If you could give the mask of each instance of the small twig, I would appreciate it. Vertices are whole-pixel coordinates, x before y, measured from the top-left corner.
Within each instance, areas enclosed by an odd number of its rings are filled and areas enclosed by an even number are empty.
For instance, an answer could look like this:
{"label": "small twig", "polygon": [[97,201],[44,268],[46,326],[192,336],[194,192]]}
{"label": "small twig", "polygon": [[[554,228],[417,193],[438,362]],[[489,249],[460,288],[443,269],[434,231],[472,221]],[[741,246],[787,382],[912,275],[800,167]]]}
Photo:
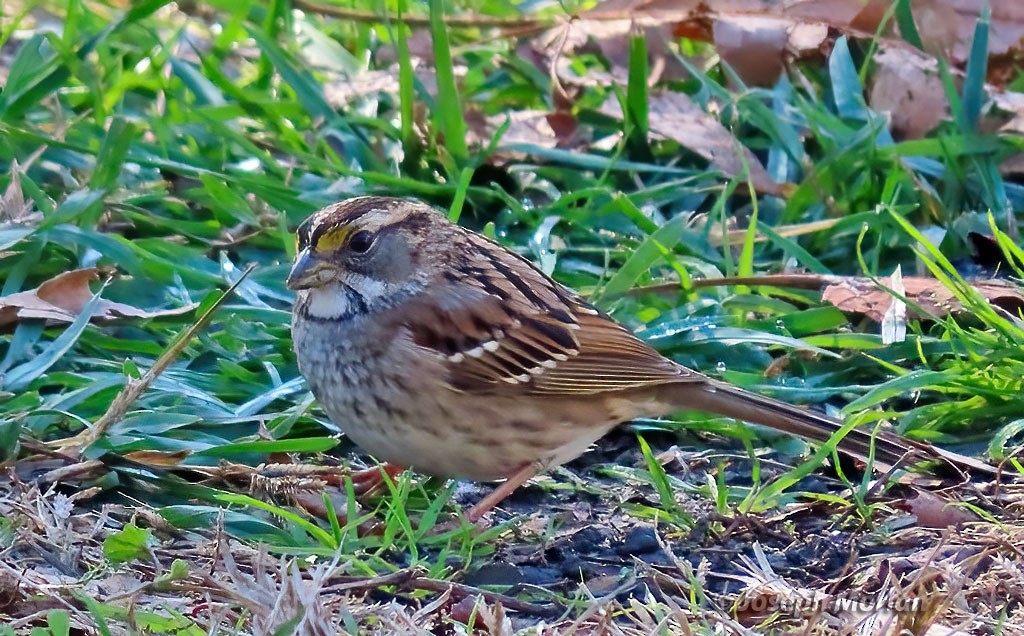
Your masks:
{"label": "small twig", "polygon": [[[763,286],[813,290],[820,289],[828,285],[850,280],[850,277],[820,274],[773,274],[775,275],[753,276],[722,277],[692,280],[692,288],[716,287],[732,285]],[[633,288],[619,295],[633,296],[649,293],[671,293],[681,291],[681,283],[675,282]],[[609,295],[613,297],[618,295]]]}
{"label": "small twig", "polygon": [[564,609],[555,603],[539,604],[522,601],[514,597],[463,584],[421,577],[416,577],[408,582],[404,587],[410,589],[431,591],[440,593],[450,589],[452,594],[460,598],[475,596],[481,596],[489,603],[497,602],[507,609],[539,616],[551,616],[560,612]]}
{"label": "small twig", "polygon": [[87,460],[67,466],[65,466],[51,470],[42,475],[38,480],[42,484],[57,483],[62,483],[74,479],[79,479],[90,476],[95,476],[95,473],[104,469],[105,465],[102,461],[96,460]]}
{"label": "small twig", "polygon": [[565,48],[570,32],[571,23],[567,23],[563,28],[560,34],[559,41],[552,56],[548,68],[549,77],[552,83],[552,90],[553,94],[556,98],[555,103],[564,106],[569,105],[575,102],[565,89],[558,75],[557,65],[564,52]]}
{"label": "small twig", "polygon": [[332,577],[332,580],[341,581],[321,588],[320,595],[335,594],[340,592],[365,591],[371,591],[384,586],[400,586],[404,587],[411,582],[418,581],[423,571],[420,567],[404,569],[376,577],[352,577],[344,576]]}
{"label": "small twig", "polygon": [[[551,26],[555,23],[555,19],[543,20],[536,18],[500,18],[472,14],[460,16],[445,16],[444,21],[446,26],[454,28],[490,28],[535,30]],[[373,23],[397,22],[397,16],[394,17],[366,11],[355,10],[308,0],[293,0],[292,5],[296,8],[307,12],[354,22]],[[414,16],[404,15],[402,21],[406,26],[424,28],[431,24],[428,16]]]}
{"label": "small twig", "polygon": [[56,450],[51,448],[44,443],[38,441],[25,435],[19,437],[19,442],[23,450],[70,463],[78,462],[77,458],[69,456]]}
{"label": "small twig", "polygon": [[320,594],[360,591],[370,591],[386,586],[394,586],[407,590],[421,590],[442,593],[450,591],[452,595],[458,598],[481,596],[490,603],[498,602],[507,609],[540,616],[551,615],[559,612],[563,609],[555,604],[539,604],[523,601],[514,597],[463,584],[424,577],[422,568],[409,568],[376,577],[332,577],[332,580],[341,582],[324,587]]}
{"label": "small twig", "polygon": [[133,380],[129,378],[125,386],[112,401],[107,411],[91,427],[72,437],[54,442],[54,446],[62,451],[78,454],[95,442],[115,423],[123,418],[129,408],[170,365],[190,342],[194,336],[202,330],[211,319],[214,313],[254,269],[256,265],[250,265],[242,274],[195,323],[179,335],[177,339],[172,343],[139,380]]}

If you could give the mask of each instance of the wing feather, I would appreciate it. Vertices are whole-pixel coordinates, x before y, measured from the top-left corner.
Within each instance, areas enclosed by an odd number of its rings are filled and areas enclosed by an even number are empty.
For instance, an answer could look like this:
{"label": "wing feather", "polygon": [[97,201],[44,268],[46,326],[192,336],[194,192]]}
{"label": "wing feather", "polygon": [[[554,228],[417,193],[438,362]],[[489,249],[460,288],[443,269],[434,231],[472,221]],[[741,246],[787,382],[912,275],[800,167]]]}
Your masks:
{"label": "wing feather", "polygon": [[513,390],[531,394],[554,395],[578,395],[628,389],[648,385],[706,378],[667,359],[610,318],[596,310],[575,293],[551,281],[524,258],[486,243],[482,237],[466,234],[470,245],[468,261],[444,273],[444,280],[430,286],[431,294],[409,303],[401,318],[416,344],[444,355],[450,384],[459,391],[489,393]]}

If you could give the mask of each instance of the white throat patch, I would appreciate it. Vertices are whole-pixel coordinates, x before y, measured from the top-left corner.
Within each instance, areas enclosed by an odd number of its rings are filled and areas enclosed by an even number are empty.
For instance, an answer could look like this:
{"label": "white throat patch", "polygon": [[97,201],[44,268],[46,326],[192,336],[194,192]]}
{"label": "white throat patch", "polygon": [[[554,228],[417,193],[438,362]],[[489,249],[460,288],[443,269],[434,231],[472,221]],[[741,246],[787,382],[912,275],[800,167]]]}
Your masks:
{"label": "white throat patch", "polygon": [[308,290],[306,310],[311,316],[321,319],[341,318],[353,312],[371,311],[380,304],[380,299],[390,291],[387,283],[371,277],[349,273],[346,277],[346,286],[333,283]]}
{"label": "white throat patch", "polygon": [[313,317],[323,319],[339,318],[348,312],[350,302],[347,293],[338,285],[331,284],[308,290],[307,295],[306,311]]}

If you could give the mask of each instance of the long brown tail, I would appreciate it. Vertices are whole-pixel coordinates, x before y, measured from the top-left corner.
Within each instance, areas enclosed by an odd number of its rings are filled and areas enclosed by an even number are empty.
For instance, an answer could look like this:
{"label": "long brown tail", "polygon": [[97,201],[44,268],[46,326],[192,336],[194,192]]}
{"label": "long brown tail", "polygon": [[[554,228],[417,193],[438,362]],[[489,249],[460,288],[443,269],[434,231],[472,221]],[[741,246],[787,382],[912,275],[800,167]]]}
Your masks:
{"label": "long brown tail", "polygon": [[[843,426],[843,422],[835,418],[757,394],[751,393],[731,385],[713,380],[704,382],[688,382],[666,386],[668,400],[682,408],[707,411],[768,427],[819,443],[826,442]],[[942,449],[927,443],[911,440],[885,430],[871,431],[858,427],[849,431],[836,445],[840,452],[866,462],[873,448],[873,462],[879,469],[886,470],[894,466],[908,466],[925,461],[940,460],[960,470],[981,475],[990,475],[996,472],[995,467],[978,459]]]}

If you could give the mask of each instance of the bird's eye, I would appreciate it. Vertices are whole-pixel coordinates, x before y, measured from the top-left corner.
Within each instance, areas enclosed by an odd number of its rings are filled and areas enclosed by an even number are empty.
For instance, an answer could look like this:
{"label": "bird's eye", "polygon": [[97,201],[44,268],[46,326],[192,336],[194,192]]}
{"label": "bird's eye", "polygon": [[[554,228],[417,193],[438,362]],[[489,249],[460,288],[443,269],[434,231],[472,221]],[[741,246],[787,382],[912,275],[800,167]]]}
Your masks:
{"label": "bird's eye", "polygon": [[349,249],[357,253],[365,253],[371,248],[374,238],[374,234],[370,231],[366,230],[362,230],[355,233],[351,238],[348,245]]}

